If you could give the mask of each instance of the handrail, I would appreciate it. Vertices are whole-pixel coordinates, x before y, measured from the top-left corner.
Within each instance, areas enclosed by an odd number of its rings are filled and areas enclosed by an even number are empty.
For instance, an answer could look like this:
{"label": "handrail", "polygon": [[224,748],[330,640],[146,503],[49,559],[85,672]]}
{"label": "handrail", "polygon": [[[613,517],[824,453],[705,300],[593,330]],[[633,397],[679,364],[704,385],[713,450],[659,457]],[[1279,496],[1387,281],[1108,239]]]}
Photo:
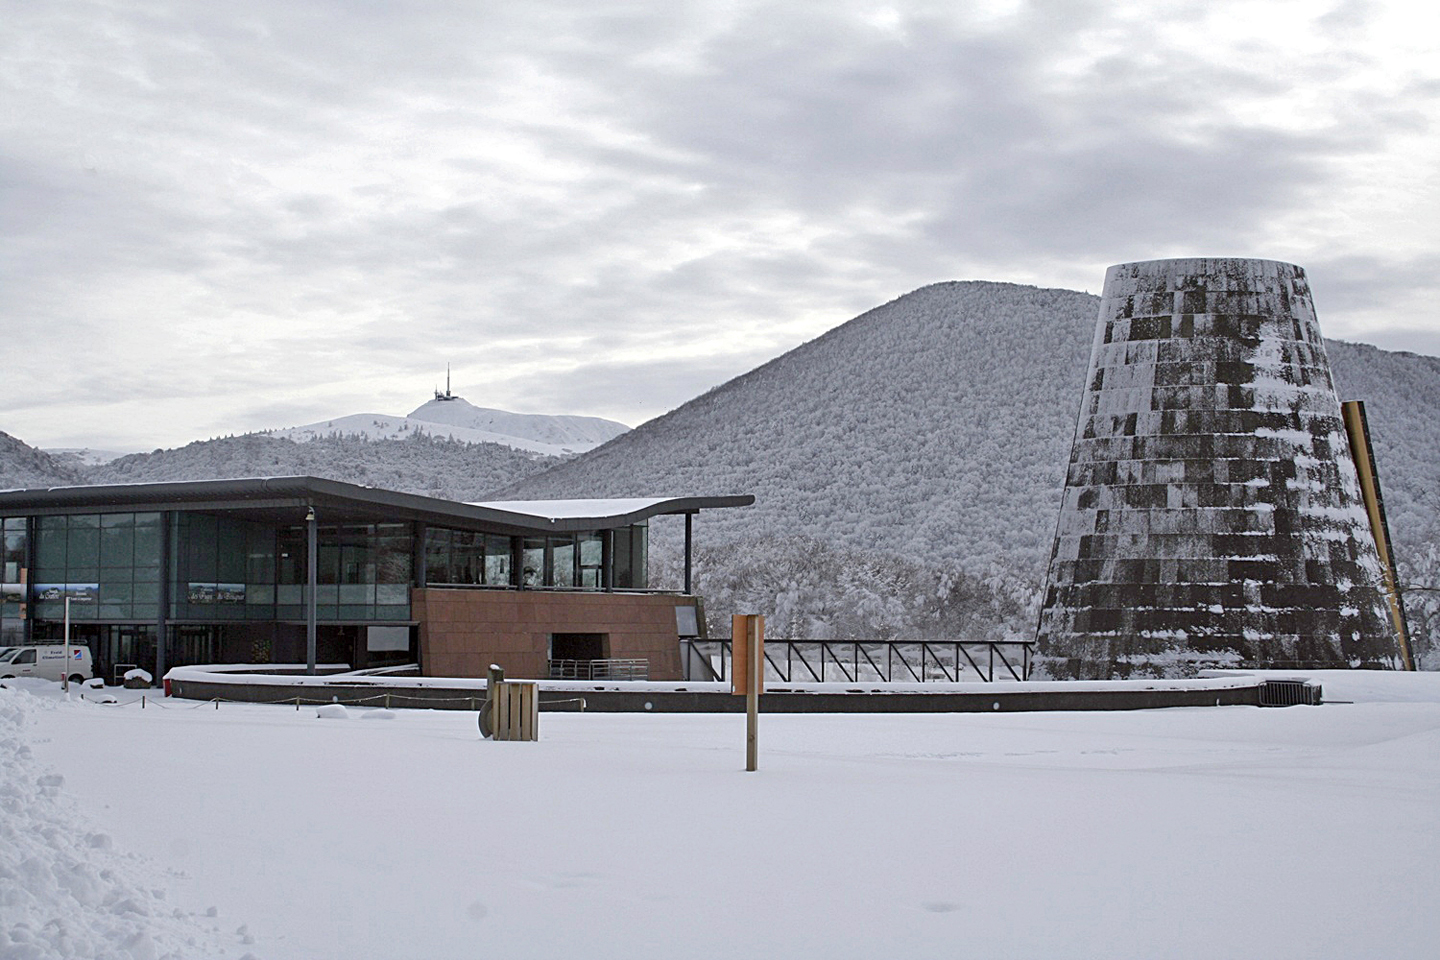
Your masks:
{"label": "handrail", "polygon": [[688,596],[683,591],[671,589],[614,587],[615,588],[542,585],[491,584],[427,582],[421,589],[451,589],[508,592],[577,593],[594,594],[663,595]]}
{"label": "handrail", "polygon": [[553,680],[649,680],[649,660],[644,658],[620,659],[596,659],[590,660],[561,658],[549,660],[549,678]]}

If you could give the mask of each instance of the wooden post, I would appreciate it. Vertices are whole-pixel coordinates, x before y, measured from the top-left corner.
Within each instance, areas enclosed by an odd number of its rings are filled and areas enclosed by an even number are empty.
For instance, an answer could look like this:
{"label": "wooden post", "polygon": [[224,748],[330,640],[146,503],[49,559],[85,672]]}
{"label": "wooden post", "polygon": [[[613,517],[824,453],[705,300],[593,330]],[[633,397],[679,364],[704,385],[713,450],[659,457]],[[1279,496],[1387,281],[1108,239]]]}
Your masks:
{"label": "wooden post", "polygon": [[758,716],[759,696],[763,689],[764,655],[763,651],[764,621],[762,615],[733,615],[732,620],[732,693],[745,695],[747,700],[747,752],[746,771],[758,770]]}
{"label": "wooden post", "polygon": [[1416,669],[1410,645],[1405,614],[1399,591],[1398,575],[1392,554],[1389,534],[1363,401],[1347,401],[1341,404],[1342,417],[1357,473],[1363,504],[1368,517],[1382,572],[1382,585],[1388,604],[1403,669],[1409,671]]}

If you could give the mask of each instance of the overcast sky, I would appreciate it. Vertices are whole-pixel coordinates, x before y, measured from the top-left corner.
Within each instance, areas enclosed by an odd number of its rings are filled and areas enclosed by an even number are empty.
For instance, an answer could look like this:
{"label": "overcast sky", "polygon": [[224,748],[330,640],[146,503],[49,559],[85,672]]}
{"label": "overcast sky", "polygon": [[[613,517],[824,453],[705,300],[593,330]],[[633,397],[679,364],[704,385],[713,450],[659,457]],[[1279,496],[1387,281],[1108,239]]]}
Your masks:
{"label": "overcast sky", "polygon": [[473,403],[521,412],[593,414],[636,425],[868,309],[928,283],[957,279],[1001,280],[1098,291],[1108,264],[1169,256],[1261,256],[1305,266],[1326,335],[1440,355],[1440,15],[1434,2],[873,2],[360,0],[215,2],[0,0],[0,429],[33,445],[144,449],[363,412],[404,414],[426,400],[452,363],[455,392]]}

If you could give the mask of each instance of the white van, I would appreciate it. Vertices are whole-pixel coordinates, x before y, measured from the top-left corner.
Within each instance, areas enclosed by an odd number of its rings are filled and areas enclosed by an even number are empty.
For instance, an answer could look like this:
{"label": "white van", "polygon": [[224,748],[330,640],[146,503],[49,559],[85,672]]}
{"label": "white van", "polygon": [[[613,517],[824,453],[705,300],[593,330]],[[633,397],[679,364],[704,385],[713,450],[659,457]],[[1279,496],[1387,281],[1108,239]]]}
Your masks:
{"label": "white van", "polygon": [[0,679],[20,677],[36,677],[58,681],[62,680],[67,674],[71,682],[81,682],[93,677],[93,663],[90,648],[83,644],[72,644],[69,649],[69,660],[66,659],[66,647],[62,644],[46,644],[10,648],[0,655]]}

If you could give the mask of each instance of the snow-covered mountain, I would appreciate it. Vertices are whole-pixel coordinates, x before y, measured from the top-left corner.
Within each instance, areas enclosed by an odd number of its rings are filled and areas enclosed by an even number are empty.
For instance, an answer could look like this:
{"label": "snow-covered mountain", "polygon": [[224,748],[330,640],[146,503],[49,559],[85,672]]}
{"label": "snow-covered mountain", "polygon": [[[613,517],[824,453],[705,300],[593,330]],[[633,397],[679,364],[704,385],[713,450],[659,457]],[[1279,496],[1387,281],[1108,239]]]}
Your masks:
{"label": "snow-covered mountain", "polygon": [[329,436],[353,436],[371,440],[402,439],[419,434],[468,443],[497,443],[517,449],[552,456],[566,456],[585,452],[627,431],[625,424],[596,417],[522,414],[474,406],[462,398],[446,393],[422,405],[406,416],[362,413],[290,428],[265,431],[267,435],[303,442]]}
{"label": "snow-covered mountain", "polygon": [[569,448],[592,448],[628,431],[630,427],[614,421],[588,416],[517,414],[495,409],[476,407],[459,397],[437,398],[420,406],[409,415],[413,419],[467,429],[492,432],[501,435],[527,439]]}

